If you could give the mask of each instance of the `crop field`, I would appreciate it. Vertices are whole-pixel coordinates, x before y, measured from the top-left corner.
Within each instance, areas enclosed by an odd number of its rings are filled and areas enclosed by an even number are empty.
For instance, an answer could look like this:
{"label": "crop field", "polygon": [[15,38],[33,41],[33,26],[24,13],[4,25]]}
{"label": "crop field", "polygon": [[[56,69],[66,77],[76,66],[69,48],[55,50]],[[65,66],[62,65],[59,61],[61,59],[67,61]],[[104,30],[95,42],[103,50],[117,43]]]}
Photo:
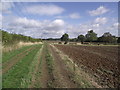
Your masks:
{"label": "crop field", "polygon": [[117,77],[120,73],[118,69],[118,47],[116,46],[96,46],[66,45],[55,44],[46,42],[42,43],[44,44],[37,44],[26,46],[24,46],[18,49],[8,52],[3,53],[2,58],[2,87],[5,88],[93,88],[112,87],[117,87],[118,82],[119,82]]}
{"label": "crop field", "polygon": [[75,61],[73,62],[75,63],[80,67],[81,67],[87,72],[91,74],[96,78],[96,82],[98,82],[101,86],[106,87],[117,87],[119,80],[118,75],[119,77],[120,73],[118,66],[118,47],[116,46],[86,46],[70,45],[55,45],[58,49],[62,51],[66,54]]}

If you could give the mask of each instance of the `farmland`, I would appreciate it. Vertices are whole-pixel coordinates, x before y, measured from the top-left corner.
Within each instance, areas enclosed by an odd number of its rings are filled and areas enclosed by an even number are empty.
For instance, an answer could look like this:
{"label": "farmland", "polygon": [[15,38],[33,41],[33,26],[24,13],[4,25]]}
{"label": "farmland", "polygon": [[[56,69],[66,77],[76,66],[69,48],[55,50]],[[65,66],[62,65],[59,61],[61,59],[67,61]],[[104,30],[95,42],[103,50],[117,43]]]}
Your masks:
{"label": "farmland", "polygon": [[73,62],[75,63],[80,67],[81,67],[87,72],[91,74],[95,77],[97,82],[103,86],[105,87],[109,86],[107,87],[116,87],[118,84],[118,79],[119,81],[118,77],[120,74],[118,66],[118,47],[116,46],[84,46],[68,45],[55,45],[58,49],[62,51],[66,54],[75,61]]}
{"label": "farmland", "polygon": [[76,2],[66,0],[65,2],[55,1],[46,1],[42,2],[38,0],[28,1],[30,0],[24,2],[20,0],[16,2],[15,0],[5,2],[4,0],[1,0],[1,8],[0,19],[1,23],[0,34],[0,42],[1,58],[0,67],[1,65],[0,74],[0,89],[43,89],[41,88],[50,89],[54,89],[61,88],[70,89],[74,88],[83,89],[93,89],[100,88],[107,89],[111,88],[120,89],[120,62],[119,57],[120,47],[119,49],[120,41],[120,37],[119,30],[120,24],[118,21],[119,12],[120,3],[116,2],[102,2],[102,0],[99,2],[80,2],[74,1]]}
{"label": "farmland", "polygon": [[[31,48],[29,47],[28,51],[24,52],[23,50],[24,53],[22,54],[24,55],[18,54],[17,55],[18,58],[13,58],[17,56],[15,56],[9,61],[4,62],[3,65],[3,87],[13,87],[15,88],[20,87],[24,87],[22,86],[26,87],[28,86],[30,77],[32,74],[30,76],[29,74],[31,70],[31,73],[34,67],[32,63],[32,61],[34,62],[37,56],[35,56],[39,50],[41,46],[42,45],[35,45],[35,46]],[[27,76],[28,74],[29,76],[29,77]]]}
{"label": "farmland", "polygon": [[117,87],[118,81],[118,76],[120,73],[118,69],[118,47],[116,46],[93,46],[73,45],[68,45],[54,44],[49,42],[45,42],[42,44],[35,44],[27,46],[24,46],[15,50],[8,52],[3,53],[2,68],[3,76],[2,83],[2,87],[5,88],[58,88],[56,87],[63,88],[92,88],[113,87]]}

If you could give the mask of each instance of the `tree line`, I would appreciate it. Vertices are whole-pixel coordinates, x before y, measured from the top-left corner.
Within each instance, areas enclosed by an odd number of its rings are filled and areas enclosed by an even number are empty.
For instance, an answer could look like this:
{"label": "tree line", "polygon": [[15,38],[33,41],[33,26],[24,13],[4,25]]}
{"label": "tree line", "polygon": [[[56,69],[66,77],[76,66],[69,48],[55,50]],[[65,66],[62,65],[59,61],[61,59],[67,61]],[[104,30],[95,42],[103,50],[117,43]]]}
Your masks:
{"label": "tree line", "polygon": [[29,36],[25,36],[20,34],[15,34],[14,32],[14,34],[6,32],[7,31],[0,30],[0,32],[2,35],[2,44],[4,45],[8,45],[17,43],[21,41],[26,42],[38,42],[42,40],[40,39],[36,39]]}
{"label": "tree line", "polygon": [[88,31],[86,35],[82,35],[82,34],[79,35],[75,38],[71,38],[73,39],[69,38],[69,35],[67,33],[63,34],[61,38],[58,38],[54,39],[56,38],[41,39],[40,38],[38,39],[33,38],[29,36],[25,36],[20,34],[11,33],[5,32],[7,31],[0,30],[0,33],[2,33],[2,44],[4,45],[8,45],[20,42],[20,41],[27,42],[38,42],[43,40],[47,40],[51,41],[52,40],[56,41],[56,40],[60,41],[58,40],[65,41],[65,45],[66,43],[67,45],[68,41],[73,42],[81,42],[83,44],[85,42],[92,42],[107,43],[111,43],[113,44],[120,43],[120,37],[113,36],[112,34],[108,32],[104,33],[101,37],[97,37],[97,34],[92,30]]}
{"label": "tree line", "polygon": [[61,41],[65,41],[65,45],[68,41],[77,42],[81,42],[83,44],[85,42],[93,42],[106,43],[112,43],[113,44],[120,43],[120,37],[117,37],[108,32],[104,33],[101,37],[97,37],[97,35],[93,30],[89,30],[91,31],[88,31],[86,35],[81,35],[83,34],[79,35],[78,36],[77,38],[69,39],[69,36],[66,32],[63,36],[62,34]]}

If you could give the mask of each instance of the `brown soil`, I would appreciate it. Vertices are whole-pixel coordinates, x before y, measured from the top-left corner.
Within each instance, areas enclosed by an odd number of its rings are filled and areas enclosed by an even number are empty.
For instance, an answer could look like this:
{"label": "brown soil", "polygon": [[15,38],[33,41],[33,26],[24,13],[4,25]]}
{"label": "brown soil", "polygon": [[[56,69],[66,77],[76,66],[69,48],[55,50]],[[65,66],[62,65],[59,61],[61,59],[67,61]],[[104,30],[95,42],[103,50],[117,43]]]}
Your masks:
{"label": "brown soil", "polygon": [[[85,87],[83,88],[89,88],[87,87],[92,88],[94,87],[99,88],[103,88],[95,82],[94,78],[89,75],[91,74],[86,73],[86,72],[76,65],[76,63],[74,63],[72,59],[61,51],[59,50],[53,45],[51,46],[55,48],[53,49],[57,49],[56,50],[59,54],[60,56],[64,61],[64,62],[70,71],[72,73],[74,82],[77,83],[81,88]],[[82,77],[82,81],[81,79]]]}
{"label": "brown soil", "polygon": [[54,83],[55,87],[66,88],[77,88],[78,86],[73,80],[72,82],[71,75],[72,73],[68,70],[67,69],[66,65],[65,64],[60,56],[56,50],[51,46],[49,46],[50,51],[53,57],[54,63],[54,70],[53,74],[55,78]]}
{"label": "brown soil", "polygon": [[41,87],[43,88],[47,88],[48,86],[48,82],[49,82],[51,78],[48,72],[48,69],[46,59],[45,57],[46,53],[45,47],[43,48],[42,57],[42,69],[41,70],[42,72],[40,82],[41,80]]}
{"label": "brown soil", "polygon": [[93,75],[97,78],[98,78],[98,82],[102,85],[106,87],[117,87],[118,83],[118,77],[120,74],[119,70],[118,69],[118,47],[110,47],[106,46],[108,47],[100,46],[84,46],[68,45],[55,45],[58,49],[62,51],[67,55],[74,60],[75,63],[79,66],[83,65],[86,71],[87,71]]}
{"label": "brown soil", "polygon": [[43,61],[42,62],[41,64],[38,64],[38,66],[35,66],[39,68],[35,71],[39,74],[35,76],[37,77],[36,78],[35,83],[34,81],[31,87],[34,88],[32,87],[43,88],[48,88],[48,83],[51,79],[51,77],[49,73],[48,74],[48,69],[46,59],[45,57],[46,53],[45,46],[43,46],[43,49],[41,53],[41,57],[40,55],[41,58],[38,59]]}

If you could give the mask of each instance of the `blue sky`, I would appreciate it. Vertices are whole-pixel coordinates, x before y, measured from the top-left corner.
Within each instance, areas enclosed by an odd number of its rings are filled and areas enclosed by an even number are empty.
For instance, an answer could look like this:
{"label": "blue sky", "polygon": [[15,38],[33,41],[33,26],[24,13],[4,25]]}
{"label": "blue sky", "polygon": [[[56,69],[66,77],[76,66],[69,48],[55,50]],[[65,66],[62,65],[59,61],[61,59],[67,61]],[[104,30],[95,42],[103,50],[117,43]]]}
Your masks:
{"label": "blue sky", "polygon": [[86,34],[88,30],[93,29],[100,37],[103,33],[108,32],[109,32],[114,35],[118,36],[118,3],[116,2],[71,2],[50,2],[52,3],[44,2],[10,2],[6,2],[2,3],[2,14],[0,15],[2,18],[2,29],[12,33],[16,33],[34,37],[37,38],[57,38],[61,37],[62,34],[67,33],[69,34],[71,38],[77,37],[77,36],[81,34],[85,35]]}

